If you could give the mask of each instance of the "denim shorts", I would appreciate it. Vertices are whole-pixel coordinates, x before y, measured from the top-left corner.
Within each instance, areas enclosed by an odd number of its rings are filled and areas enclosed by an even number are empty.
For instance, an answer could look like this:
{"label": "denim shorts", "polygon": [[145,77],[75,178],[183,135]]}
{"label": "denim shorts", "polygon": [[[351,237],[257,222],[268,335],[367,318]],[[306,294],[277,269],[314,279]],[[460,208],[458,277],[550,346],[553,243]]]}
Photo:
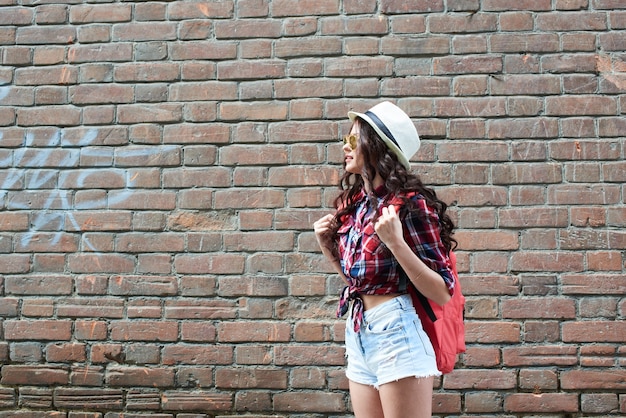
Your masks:
{"label": "denim shorts", "polygon": [[378,387],[383,384],[409,377],[424,377],[437,376],[441,374],[437,368],[435,354],[429,338],[423,329],[419,318],[416,313],[409,295],[401,295],[364,312],[363,320],[359,332],[354,331],[352,319],[347,319],[346,334],[347,378],[357,383]]}

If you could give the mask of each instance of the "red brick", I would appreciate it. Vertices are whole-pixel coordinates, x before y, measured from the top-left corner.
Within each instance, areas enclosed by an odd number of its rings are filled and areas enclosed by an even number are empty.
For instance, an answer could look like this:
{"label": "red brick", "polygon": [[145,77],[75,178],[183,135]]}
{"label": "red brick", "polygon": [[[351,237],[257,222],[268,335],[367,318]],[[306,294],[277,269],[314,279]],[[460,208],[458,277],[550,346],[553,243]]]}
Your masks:
{"label": "red brick", "polygon": [[119,299],[109,298],[65,298],[57,301],[56,308],[58,317],[97,317],[120,318],[123,316],[123,301]]}
{"label": "red brick", "polygon": [[227,255],[220,256],[212,255],[179,255],[175,257],[174,264],[177,273],[182,274],[239,274],[243,273],[245,260],[243,256],[235,254]]}
{"label": "red brick", "polygon": [[105,410],[112,411],[121,409],[123,404],[123,392],[117,389],[99,388],[73,388],[57,388],[54,392],[54,405],[59,408],[76,408],[80,410]]}
{"label": "red brick", "polygon": [[504,410],[508,412],[564,412],[569,413],[578,411],[579,407],[578,397],[576,394],[562,393],[523,394],[522,392],[515,394],[510,394],[505,397],[504,406]]}
{"label": "red brick", "polygon": [[497,389],[504,390],[516,387],[516,373],[511,370],[456,370],[455,372],[448,375],[444,378],[444,388],[453,390],[466,389],[470,388],[475,390],[488,389]]}
{"label": "red brick", "polygon": [[277,60],[254,60],[256,61],[244,62],[237,61],[235,62],[230,62],[218,63],[217,71],[218,79],[223,80],[259,79],[272,79],[285,77],[285,62]]}
{"label": "red brick", "polygon": [[506,31],[525,31],[532,30],[534,25],[534,19],[533,15],[529,12],[521,11],[516,11],[514,12],[506,12],[500,13],[500,26],[501,30]]}
{"label": "red brick", "polygon": [[497,411],[502,411],[502,398],[498,392],[492,391],[480,391],[482,392],[468,393],[465,396],[465,409],[467,412],[480,413],[487,413]]}
{"label": "red brick", "polygon": [[226,41],[211,42],[199,41],[194,42],[188,42],[172,45],[170,52],[171,59],[178,60],[203,60],[226,59],[234,59],[237,54],[237,45],[234,43]]}
{"label": "red brick", "polygon": [[181,325],[181,341],[198,342],[215,342],[216,332],[215,326],[209,323],[203,322],[183,322]]}
{"label": "red brick", "polygon": [[232,363],[233,359],[233,350],[232,346],[224,345],[213,346],[201,345],[187,345],[168,345],[164,347],[162,357],[162,363],[165,365],[182,364],[203,365],[228,365]]}
{"label": "red brick", "polygon": [[253,388],[280,389],[287,389],[288,374],[286,370],[276,369],[267,369],[256,367],[254,368],[239,368],[235,369],[223,368],[216,369],[216,379],[215,384],[216,388],[227,389],[236,389],[240,388],[249,389]]}
{"label": "red brick", "polygon": [[591,205],[613,204],[617,202],[619,198],[619,187],[610,185],[606,186],[600,185],[562,185],[548,185],[547,201],[549,204],[572,205],[578,205],[582,204]]}
{"label": "red brick", "polygon": [[47,346],[46,351],[46,361],[54,363],[65,362],[84,362],[86,359],[86,345],[81,343],[65,343],[63,344],[52,344]]}
{"label": "red brick", "polygon": [[465,328],[465,338],[468,343],[520,343],[520,327],[519,323],[499,321],[466,321]]}
{"label": "red brick", "polygon": [[563,294],[583,295],[587,294],[592,295],[596,294],[599,295],[622,294],[626,289],[626,278],[618,274],[601,274],[597,275],[591,274],[564,274],[562,278]]}
{"label": "red brick", "polygon": [[393,61],[386,57],[376,58],[349,57],[345,58],[330,58],[326,61],[325,70],[325,75],[329,77],[348,76],[374,76],[378,77],[389,76],[393,70]]}
{"label": "red brick", "polygon": [[76,320],[74,326],[74,335],[76,339],[83,340],[104,340],[107,335],[107,326],[104,321],[88,320]]}
{"label": "red brick", "polygon": [[76,29],[72,27],[56,26],[34,26],[30,27],[21,27],[17,29],[16,40],[18,44],[36,45],[45,44],[59,44],[63,45],[75,43],[76,39]]}
{"label": "red brick", "polygon": [[172,40],[176,39],[176,24],[172,22],[140,22],[136,23],[121,23],[113,26],[112,36],[112,40],[118,42],[131,41],[136,42],[143,41],[166,40]]}
{"label": "red brick", "polygon": [[245,281],[234,278],[223,277],[219,279],[220,295],[224,297],[243,296],[287,296],[287,284],[284,279],[276,277],[251,277]]}
{"label": "red brick", "polygon": [[288,148],[282,145],[247,146],[241,145],[234,145],[222,148],[220,156],[221,163],[225,165],[262,165],[285,164],[288,158]]}
{"label": "red brick", "polygon": [[557,232],[554,230],[528,230],[522,234],[521,239],[521,248],[526,249],[532,249],[536,250],[545,249],[556,249],[558,240],[557,236]]}
{"label": "red brick", "polygon": [[106,373],[106,383],[111,386],[136,387],[146,386],[153,387],[171,387],[174,383],[174,371],[170,368],[159,368],[132,366],[108,366]]}
{"label": "red brick", "polygon": [[4,287],[6,294],[25,295],[68,295],[72,293],[73,287],[73,281],[71,276],[55,275],[46,275],[42,276],[8,276],[5,278]]}
{"label": "red brick", "polygon": [[332,413],[345,412],[346,408],[344,399],[342,394],[330,392],[319,392],[309,391],[307,392],[284,392],[274,395],[274,408],[279,411],[298,412],[311,412],[313,411],[322,413],[327,412]]}
{"label": "red brick", "polygon": [[500,213],[500,218],[501,226],[506,227],[521,227],[525,228],[534,227],[563,227],[567,226],[568,218],[568,212],[559,208],[538,209],[518,208],[514,209],[503,209]]}
{"label": "red brick", "polygon": [[392,79],[386,80],[381,83],[381,90],[384,95],[397,96],[444,96],[450,94],[450,80],[445,77],[416,77],[405,79]]}
{"label": "red brick", "polygon": [[503,364],[509,367],[530,366],[573,366],[577,364],[577,355],[575,347],[571,346],[563,346],[550,345],[546,346],[535,346],[526,348],[514,347],[503,349]]}
{"label": "red brick", "polygon": [[441,117],[460,117],[499,116],[505,114],[505,101],[500,98],[435,98],[435,114]]}
{"label": "red brick", "polygon": [[75,126],[80,124],[80,120],[81,110],[72,106],[49,106],[47,107],[24,108],[17,110],[17,116],[23,126],[37,126],[46,125],[69,126]]}
{"label": "red brick", "polygon": [[592,251],[587,253],[587,261],[589,269],[593,271],[620,271],[622,264],[622,259],[621,254],[617,251]]}
{"label": "red brick", "polygon": [[215,39],[231,39],[254,38],[279,38],[281,34],[281,20],[265,20],[239,19],[241,20],[221,21],[216,21],[214,25]]}
{"label": "red brick", "polygon": [[166,411],[229,411],[232,407],[232,395],[229,393],[225,393],[209,391],[192,391],[187,390],[183,391],[165,391],[162,396],[162,409]]}
{"label": "red brick", "polygon": [[609,413],[618,409],[619,404],[617,394],[606,393],[604,394],[583,394],[581,397],[581,403],[580,407],[582,412],[593,413]]}
{"label": "red brick", "polygon": [[25,341],[32,340],[57,341],[68,341],[71,337],[71,332],[72,322],[65,320],[45,319],[47,320],[6,320],[3,324],[4,331],[3,335],[5,340]]}
{"label": "red brick", "polygon": [[547,11],[552,9],[552,4],[550,0],[486,0],[482,6],[484,11],[498,11],[521,10]]}
{"label": "red brick", "polygon": [[380,34],[386,34],[388,31],[388,23],[386,19],[380,19],[376,17],[363,17],[341,18],[329,17],[321,21],[321,35],[357,35]]}
{"label": "red brick", "polygon": [[564,252],[549,253],[529,251],[527,252],[519,252],[513,255],[511,261],[511,268],[515,271],[549,271],[562,272],[583,271],[583,260],[582,255],[574,253]]}
{"label": "red brick", "polygon": [[153,295],[158,296],[175,295],[177,292],[177,283],[175,277],[157,276],[143,276],[111,276],[109,283],[109,293],[113,295]]}
{"label": "red brick", "polygon": [[62,367],[30,365],[3,365],[1,373],[0,383],[6,385],[32,385],[43,386],[66,385],[69,381],[69,373],[67,368]]}
{"label": "red brick", "polygon": [[132,10],[130,5],[79,5],[70,7],[70,22],[79,24],[86,23],[98,23],[123,22],[131,20],[131,12]]}
{"label": "red brick", "polygon": [[174,3],[168,4],[167,11],[170,19],[175,20],[200,19],[213,18],[211,19],[222,18],[229,18],[233,17],[234,9],[234,1],[227,1],[203,3]]}
{"label": "red brick", "polygon": [[450,53],[451,48],[449,36],[434,35],[424,38],[402,37],[400,36],[384,38],[381,42],[381,49],[385,54],[402,56],[426,55],[444,55]]}
{"label": "red brick", "polygon": [[254,341],[263,341],[284,342],[289,340],[291,329],[290,325],[285,323],[274,323],[268,322],[254,321],[252,322],[221,322],[218,326],[218,340],[223,343],[231,342]]}
{"label": "red brick", "polygon": [[328,345],[321,346],[317,345],[305,346],[290,346],[285,345],[276,347],[274,355],[276,364],[285,366],[316,365],[328,365],[343,366],[345,361],[344,355],[345,355],[343,347]]}
{"label": "red brick", "polygon": [[268,16],[269,12],[269,0],[243,0],[237,4],[239,17],[264,17]]}
{"label": "red brick", "polygon": [[519,383],[520,387],[524,389],[536,391],[537,389],[544,390],[556,390],[558,386],[558,375],[555,370],[531,369],[527,369],[525,370],[520,370]]}
{"label": "red brick", "polygon": [[68,54],[68,61],[71,63],[97,62],[102,61],[111,61],[115,62],[132,60],[132,44],[117,43],[114,45],[100,45],[78,45],[70,47]]}
{"label": "red brick", "polygon": [[543,297],[539,299],[527,298],[523,300],[505,300],[501,302],[502,317],[516,319],[530,318],[559,319],[574,319],[576,316],[576,307],[574,299],[562,298],[551,298]]}
{"label": "red brick", "polygon": [[567,322],[562,325],[562,337],[564,342],[610,342],[623,343],[626,339],[626,323],[612,321],[610,322],[597,320],[599,321]]}
{"label": "red brick", "polygon": [[274,208],[284,206],[284,194],[281,190],[269,189],[251,189],[243,191],[234,190],[230,191],[222,190],[215,191],[215,209],[219,209],[230,208],[228,209],[238,208],[242,209],[249,208]]}
{"label": "red brick", "polygon": [[460,249],[469,250],[514,250],[518,248],[518,234],[511,231],[460,231],[454,236],[460,242]]}
{"label": "red brick", "polygon": [[[15,85],[36,86],[44,84],[63,85],[76,83],[78,80],[78,68],[70,66],[64,65],[62,66],[49,66],[45,67],[45,70],[41,68],[20,68],[15,71]],[[21,90],[13,88],[10,93],[14,96]]]}
{"label": "red brick", "polygon": [[149,234],[145,233],[130,233],[118,235],[116,243],[117,250],[126,253],[149,252],[165,252],[169,251],[178,252],[182,252],[184,245],[184,238],[181,234],[173,233]]}
{"label": "red brick", "polygon": [[288,108],[287,104],[275,102],[266,103],[256,102],[248,102],[244,103],[220,103],[220,111],[221,119],[226,121],[241,120],[284,120],[287,114]]}
{"label": "red brick", "polygon": [[590,390],[623,390],[626,386],[623,377],[623,372],[619,370],[569,370],[561,372],[560,377],[560,381],[562,389],[567,390],[579,390],[583,389]]}
{"label": "red brick", "polygon": [[431,13],[444,11],[444,5],[442,0],[428,0],[410,3],[405,2],[398,0],[384,0],[380,5],[382,13],[389,14],[425,13],[426,12]]}
{"label": "red brick", "polygon": [[182,301],[169,301],[165,303],[164,313],[164,317],[168,319],[231,319],[236,317],[236,308],[232,302],[226,301],[206,301],[189,299]]}
{"label": "red brick", "polygon": [[134,268],[134,262],[132,258],[128,256],[120,254],[98,254],[98,255],[86,253],[77,253],[75,254],[71,254],[68,258],[68,266],[70,270],[75,273],[99,273],[103,272],[114,273],[125,273],[132,272]]}
{"label": "red brick", "polygon": [[561,115],[565,116],[584,115],[614,115],[617,111],[617,105],[613,97],[587,96],[562,96],[558,97],[546,97],[546,115]]}
{"label": "red brick", "polygon": [[270,10],[271,15],[275,17],[296,16],[324,15],[335,14],[339,8],[339,4],[338,0],[307,0],[294,2],[293,0],[280,0],[276,1],[271,1]]}
{"label": "red brick", "polygon": [[112,321],[110,325],[110,336],[112,340],[121,341],[176,341],[178,336],[178,323],[171,321]]}
{"label": "red brick", "polygon": [[484,13],[473,13],[471,14],[449,14],[445,15],[441,14],[435,14],[429,17],[429,27],[431,32],[436,33],[455,33],[492,32],[496,30],[498,21],[496,14]]}
{"label": "red brick", "polygon": [[33,17],[33,9],[28,8],[24,7],[9,7],[5,6],[0,13],[0,25],[7,26],[19,26],[28,25],[32,23]]}
{"label": "red brick", "polygon": [[526,321],[524,329],[524,341],[528,343],[536,343],[555,342],[559,340],[560,336],[560,330],[558,321]]}
{"label": "red brick", "polygon": [[576,31],[583,30],[603,31],[607,29],[606,14],[601,12],[591,13],[587,11],[583,12],[562,12],[541,14],[537,16],[535,28],[541,31],[556,32]]}
{"label": "red brick", "polygon": [[391,32],[398,34],[407,33],[424,33],[426,30],[426,20],[425,16],[421,15],[404,15],[400,16],[394,16],[389,19],[390,21]]}
{"label": "red brick", "polygon": [[[169,89],[172,100],[181,101],[190,101],[205,100],[210,97],[213,100],[229,100],[237,98],[237,85],[229,81],[210,81],[201,83],[192,82],[172,84]],[[181,127],[190,129],[195,127],[193,125],[185,126]],[[206,127],[200,126],[201,129]],[[179,128],[173,126],[174,129]]]}
{"label": "red brick", "polygon": [[291,383],[294,388],[313,389],[323,388],[325,386],[325,382],[327,373],[325,371],[318,368],[313,367],[311,368],[303,368],[294,370],[291,374]]}
{"label": "red brick", "polygon": [[491,36],[491,51],[495,53],[518,52],[522,51],[527,52],[555,52],[559,50],[559,39],[557,34],[543,33],[519,34],[514,33],[510,34],[495,34]]}
{"label": "red brick", "polygon": [[127,308],[127,316],[130,318],[151,318],[156,319],[161,318],[162,314],[162,308],[160,303],[156,300],[137,300],[128,303]]}
{"label": "red brick", "polygon": [[136,104],[122,105],[118,107],[118,122],[123,124],[144,123],[148,122],[155,123],[177,122],[182,120],[182,107],[180,104],[170,103],[165,103],[163,104]]}
{"label": "red brick", "polygon": [[341,94],[344,86],[340,80],[334,80],[322,79],[318,80],[314,79],[287,79],[283,80],[276,80],[274,84],[276,98],[306,98],[319,96],[322,90],[325,97],[339,97]]}

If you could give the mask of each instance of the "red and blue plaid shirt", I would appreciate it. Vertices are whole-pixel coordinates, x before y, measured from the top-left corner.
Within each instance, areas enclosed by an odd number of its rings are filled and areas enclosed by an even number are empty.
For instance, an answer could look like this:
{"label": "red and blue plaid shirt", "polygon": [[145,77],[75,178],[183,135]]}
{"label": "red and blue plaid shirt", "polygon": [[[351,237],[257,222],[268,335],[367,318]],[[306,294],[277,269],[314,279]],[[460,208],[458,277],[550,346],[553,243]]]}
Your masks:
{"label": "red and blue plaid shirt", "polygon": [[[377,190],[378,204],[376,208],[371,208],[367,196],[363,193],[358,197],[356,211],[350,216],[344,217],[343,222],[338,231],[340,262],[344,273],[349,283],[342,291],[337,316],[343,316],[348,310],[352,300],[352,315],[355,332],[360,329],[364,308],[360,294],[379,295],[395,293],[403,293],[401,289],[399,264],[391,252],[379,238],[375,232],[373,220],[375,210],[380,212],[384,206],[395,205],[398,211],[403,202],[399,197],[392,198],[379,194],[382,190]],[[412,209],[402,219],[404,239],[424,263],[442,276],[451,294],[454,290],[454,277],[448,253],[441,240],[439,230],[440,224],[437,212],[426,204],[424,197],[418,194],[410,194],[406,196],[416,204],[416,209]]]}

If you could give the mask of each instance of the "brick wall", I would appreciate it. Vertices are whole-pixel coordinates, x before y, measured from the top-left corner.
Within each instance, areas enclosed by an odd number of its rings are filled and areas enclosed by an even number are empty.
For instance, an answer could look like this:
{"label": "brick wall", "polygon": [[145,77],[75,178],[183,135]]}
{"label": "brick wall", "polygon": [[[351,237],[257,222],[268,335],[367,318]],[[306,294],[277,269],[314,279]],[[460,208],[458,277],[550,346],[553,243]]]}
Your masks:
{"label": "brick wall", "polygon": [[43,418],[196,418],[228,415],[338,417],[351,416],[342,348],[343,322],[333,317],[341,282],[318,252],[311,222],[328,212],[341,170],[340,135],[347,130],[347,110],[364,110],[384,98],[395,101],[412,116],[424,141],[413,167],[450,205],[457,226],[459,268],[467,300],[467,350],[457,371],[436,381],[434,408],[437,415],[537,416],[626,416],[626,284],[625,269],[626,3],[621,0],[234,0],[193,2],[0,0],[0,417]]}

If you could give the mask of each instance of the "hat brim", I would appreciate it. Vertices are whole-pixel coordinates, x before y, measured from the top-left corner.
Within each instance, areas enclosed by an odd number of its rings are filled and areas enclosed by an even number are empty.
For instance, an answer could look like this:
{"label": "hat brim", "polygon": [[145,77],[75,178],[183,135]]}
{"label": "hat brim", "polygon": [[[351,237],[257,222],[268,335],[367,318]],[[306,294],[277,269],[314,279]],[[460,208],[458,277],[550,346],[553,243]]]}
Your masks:
{"label": "hat brim", "polygon": [[407,170],[411,169],[410,163],[404,154],[396,144],[389,138],[385,135],[377,125],[370,117],[365,114],[349,111],[348,114],[349,119],[353,122],[358,117],[362,119],[370,125],[377,133],[385,143],[392,152],[396,155],[399,160]]}

